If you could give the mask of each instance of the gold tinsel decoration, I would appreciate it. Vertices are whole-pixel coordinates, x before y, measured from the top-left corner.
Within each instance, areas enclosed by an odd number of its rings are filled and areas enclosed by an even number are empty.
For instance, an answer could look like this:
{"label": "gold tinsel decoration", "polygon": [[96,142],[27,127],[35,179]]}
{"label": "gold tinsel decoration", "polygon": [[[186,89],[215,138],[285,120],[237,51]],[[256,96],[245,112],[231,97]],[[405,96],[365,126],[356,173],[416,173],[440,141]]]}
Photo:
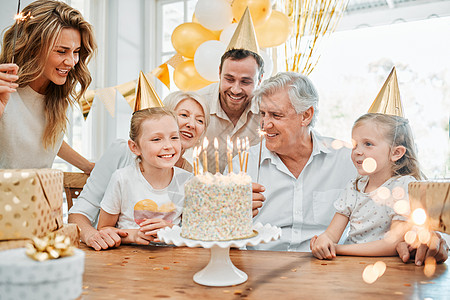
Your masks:
{"label": "gold tinsel decoration", "polygon": [[281,6],[281,10],[290,18],[294,25],[292,36],[285,42],[285,59],[287,71],[299,72],[305,75],[309,75],[316,65],[320,57],[319,50],[322,40],[334,31],[347,6],[348,0],[278,0],[278,6]]}

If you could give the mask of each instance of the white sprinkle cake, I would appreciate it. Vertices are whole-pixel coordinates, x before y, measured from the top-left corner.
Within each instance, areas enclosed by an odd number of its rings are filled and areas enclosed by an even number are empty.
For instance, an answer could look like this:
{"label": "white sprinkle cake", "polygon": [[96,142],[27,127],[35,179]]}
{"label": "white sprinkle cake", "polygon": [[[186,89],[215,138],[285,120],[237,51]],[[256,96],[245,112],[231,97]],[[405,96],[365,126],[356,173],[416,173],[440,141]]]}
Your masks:
{"label": "white sprinkle cake", "polygon": [[223,175],[218,173],[214,175],[207,173],[198,175],[190,179],[185,185],[185,196],[184,207],[182,217],[182,229],[181,233],[182,237],[191,239],[207,241],[222,241],[247,238],[253,236],[252,225],[252,196],[251,177],[244,173]]}

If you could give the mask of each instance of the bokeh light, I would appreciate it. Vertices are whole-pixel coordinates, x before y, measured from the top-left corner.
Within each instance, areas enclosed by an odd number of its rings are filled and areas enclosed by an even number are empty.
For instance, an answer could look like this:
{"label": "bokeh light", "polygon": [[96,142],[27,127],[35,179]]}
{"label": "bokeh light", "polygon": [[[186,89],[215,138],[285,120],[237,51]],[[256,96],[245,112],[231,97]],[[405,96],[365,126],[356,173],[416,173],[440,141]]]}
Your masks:
{"label": "bokeh light", "polygon": [[430,277],[434,275],[436,268],[436,261],[434,257],[430,256],[425,259],[424,274],[428,277]]}
{"label": "bokeh light", "polygon": [[377,261],[374,265],[373,269],[377,272],[379,278],[380,277],[385,273],[387,267],[385,263],[382,261]]}
{"label": "bokeh light", "polygon": [[380,199],[385,200],[389,199],[391,195],[391,190],[390,192],[389,188],[385,187],[381,186],[383,187],[378,188],[377,193],[377,195]]}
{"label": "bokeh light", "polygon": [[404,238],[405,242],[409,244],[413,244],[415,241],[417,237],[417,233],[414,231],[409,231],[405,233]]}
{"label": "bokeh light", "polygon": [[343,141],[335,139],[335,140],[332,141],[331,146],[332,148],[336,150],[341,149],[344,145]]}
{"label": "bokeh light", "polygon": [[417,235],[419,240],[422,244],[428,244],[428,241],[429,243],[431,237],[431,233],[428,230],[424,229],[420,229]]}
{"label": "bokeh light", "polygon": [[425,222],[427,218],[425,211],[421,208],[418,208],[414,210],[412,214],[412,218],[415,224],[419,225],[423,225]]}
{"label": "bokeh light", "polygon": [[374,270],[374,265],[370,264],[371,265],[366,266],[362,274],[363,281],[369,284],[371,284],[375,282],[378,278],[378,274],[376,270]]}
{"label": "bokeh light", "polygon": [[406,195],[405,189],[402,187],[398,186],[393,188],[392,193],[393,198],[398,200],[406,198],[405,197],[405,193]]}
{"label": "bokeh light", "polygon": [[353,149],[353,147],[352,143],[346,142],[344,142],[344,146],[349,149]]}
{"label": "bokeh light", "polygon": [[377,166],[376,160],[370,157],[363,160],[362,167],[364,171],[368,173],[372,173],[376,170]]}
{"label": "bokeh light", "polygon": [[397,214],[403,215],[407,214],[409,211],[409,206],[410,208],[408,201],[404,200],[400,200],[396,202],[395,203],[393,208],[394,210]]}

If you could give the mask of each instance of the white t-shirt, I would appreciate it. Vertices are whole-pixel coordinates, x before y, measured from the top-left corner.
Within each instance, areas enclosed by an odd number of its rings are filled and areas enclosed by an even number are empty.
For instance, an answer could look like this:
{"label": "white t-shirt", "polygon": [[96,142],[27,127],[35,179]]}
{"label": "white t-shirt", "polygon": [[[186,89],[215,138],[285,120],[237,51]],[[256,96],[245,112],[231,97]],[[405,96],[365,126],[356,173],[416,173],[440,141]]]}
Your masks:
{"label": "white t-shirt", "polygon": [[116,227],[123,229],[134,229],[139,228],[139,223],[145,219],[154,218],[161,218],[176,224],[180,222],[184,199],[184,184],[193,174],[179,168],[173,167],[174,173],[171,181],[167,187],[163,189],[154,189],[141,173],[137,162],[114,172],[101,203],[101,208],[106,212],[110,214],[120,214]]}
{"label": "white t-shirt", "polygon": [[46,120],[44,112],[45,96],[35,92],[29,85],[22,88],[18,88],[16,92],[12,93],[3,113],[0,119],[0,169],[47,168],[51,168],[54,160],[61,146],[63,139],[62,131],[54,147],[45,149],[43,145],[43,135],[46,124]]}
{"label": "white t-shirt", "polygon": [[358,186],[359,192],[355,187],[355,179],[350,181],[341,195],[334,205],[338,213],[342,214],[348,217],[350,226],[349,233],[345,244],[360,244],[383,239],[385,235],[390,229],[391,221],[394,220],[406,221],[409,211],[404,215],[397,214],[394,210],[394,203],[402,200],[407,201],[409,208],[408,187],[408,183],[417,180],[411,176],[403,176],[390,178],[381,186],[375,190],[369,193],[364,192],[368,182],[368,177],[364,176],[358,182]]}

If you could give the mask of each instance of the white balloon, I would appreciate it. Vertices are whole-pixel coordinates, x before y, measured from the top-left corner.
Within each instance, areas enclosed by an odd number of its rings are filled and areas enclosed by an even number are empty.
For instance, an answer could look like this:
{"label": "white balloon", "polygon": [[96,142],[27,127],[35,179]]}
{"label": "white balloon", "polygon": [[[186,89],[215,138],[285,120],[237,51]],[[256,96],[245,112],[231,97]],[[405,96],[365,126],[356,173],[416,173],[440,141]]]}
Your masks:
{"label": "white balloon", "polygon": [[260,50],[260,55],[263,59],[264,63],[264,73],[263,78],[264,80],[269,78],[272,76],[273,68],[273,62],[269,54],[264,51],[261,48]]}
{"label": "white balloon", "polygon": [[195,53],[194,58],[194,62],[197,72],[205,79],[209,81],[214,82],[219,80],[219,72],[220,60],[226,49],[227,45],[219,41],[215,40],[211,40],[203,43],[198,47]]}
{"label": "white balloon", "polygon": [[233,21],[233,15],[230,3],[226,0],[198,0],[195,9],[195,15],[199,23],[206,28],[214,31],[221,30]]}
{"label": "white balloon", "polygon": [[221,33],[220,37],[220,41],[227,45],[229,44],[232,37],[238,25],[238,23],[233,23],[226,26]]}

